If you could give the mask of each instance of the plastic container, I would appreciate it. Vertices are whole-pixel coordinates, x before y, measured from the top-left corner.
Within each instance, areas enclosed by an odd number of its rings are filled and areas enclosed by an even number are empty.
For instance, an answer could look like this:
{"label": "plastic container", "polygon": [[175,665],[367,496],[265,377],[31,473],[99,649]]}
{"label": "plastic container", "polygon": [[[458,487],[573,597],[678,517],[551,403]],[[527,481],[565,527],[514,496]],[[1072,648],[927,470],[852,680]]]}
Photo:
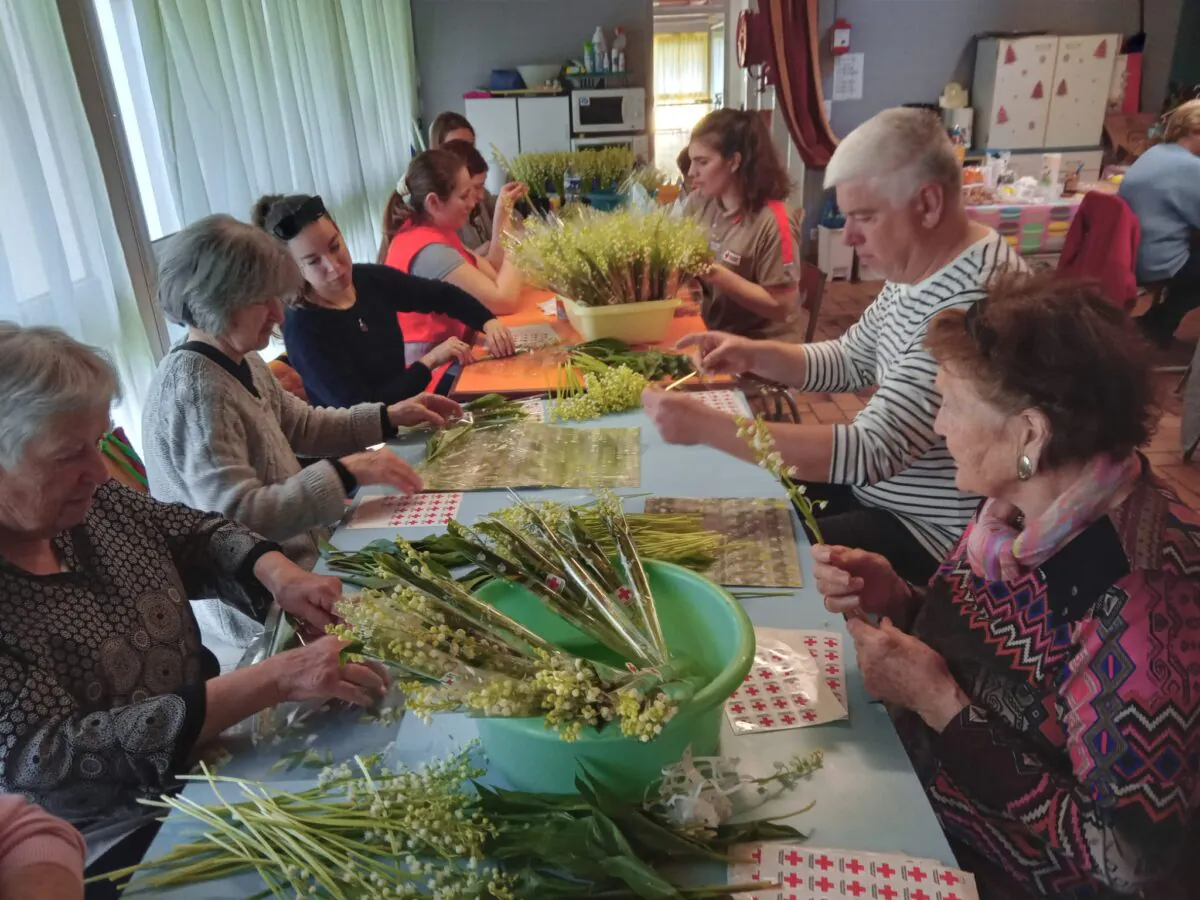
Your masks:
{"label": "plastic container", "polygon": [[593,35],[592,43],[596,67],[594,71],[602,73],[609,70],[609,63],[607,43],[602,26],[598,25]]}
{"label": "plastic container", "polygon": [[561,298],[570,324],[587,341],[603,338],[615,338],[631,344],[657,343],[663,339],[681,302],[679,298],[595,307],[584,306],[568,298]]}
{"label": "plastic container", "polygon": [[[574,776],[580,763],[608,786],[630,800],[641,799],[646,786],[660,777],[663,766],[679,761],[688,745],[696,756],[715,755],[724,718],[724,702],[741,683],[752,666],[755,647],[753,628],[742,606],[721,587],[680,566],[647,560],[645,566],[654,595],[667,644],[680,659],[690,661],[696,670],[711,679],[665,726],[656,740],[645,742],[623,736],[616,724],[601,731],[586,728],[575,743],[564,741],[539,718],[478,718],[479,737],[492,766],[517,789],[545,793],[574,793]],[[611,664],[620,663],[613,654],[549,611],[525,588],[505,582],[491,582],[479,590],[479,595],[552,642],[572,652]]]}

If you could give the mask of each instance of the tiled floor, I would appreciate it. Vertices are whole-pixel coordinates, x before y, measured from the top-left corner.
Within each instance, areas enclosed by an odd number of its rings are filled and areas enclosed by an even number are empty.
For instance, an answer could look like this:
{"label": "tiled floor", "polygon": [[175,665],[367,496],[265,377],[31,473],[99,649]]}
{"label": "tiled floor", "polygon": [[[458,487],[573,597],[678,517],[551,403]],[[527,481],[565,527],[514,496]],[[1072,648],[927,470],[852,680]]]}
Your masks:
{"label": "tiled floor", "polygon": [[[1164,412],[1157,434],[1145,452],[1159,473],[1191,507],[1200,509],[1200,452],[1192,464],[1183,462],[1180,446],[1180,419],[1181,399],[1175,392],[1180,375],[1158,375]],[[814,340],[824,340],[838,337],[855,322],[878,291],[879,283],[858,283],[835,282],[827,285]],[[806,394],[796,397],[802,417],[828,424],[846,422],[863,406],[871,391],[865,391],[858,394]],[[1163,363],[1187,365],[1200,333],[1200,310],[1185,321],[1177,335],[1178,340]]]}

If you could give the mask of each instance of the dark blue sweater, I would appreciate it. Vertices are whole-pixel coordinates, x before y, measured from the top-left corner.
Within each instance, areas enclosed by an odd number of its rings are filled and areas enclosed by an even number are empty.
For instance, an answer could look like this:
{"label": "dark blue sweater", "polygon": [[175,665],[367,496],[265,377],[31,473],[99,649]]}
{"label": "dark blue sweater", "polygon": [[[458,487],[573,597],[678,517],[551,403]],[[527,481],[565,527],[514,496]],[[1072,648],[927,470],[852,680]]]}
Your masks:
{"label": "dark blue sweater", "polygon": [[466,292],[448,283],[420,278],[383,265],[355,264],[351,273],[358,298],[354,306],[343,311],[310,306],[288,309],[283,329],[288,359],[303,381],[310,403],[316,406],[347,407],[366,402],[391,404],[416,395],[426,388],[431,378],[430,369],[420,362],[405,368],[404,339],[397,317],[398,312],[441,312],[479,331],[494,315]]}

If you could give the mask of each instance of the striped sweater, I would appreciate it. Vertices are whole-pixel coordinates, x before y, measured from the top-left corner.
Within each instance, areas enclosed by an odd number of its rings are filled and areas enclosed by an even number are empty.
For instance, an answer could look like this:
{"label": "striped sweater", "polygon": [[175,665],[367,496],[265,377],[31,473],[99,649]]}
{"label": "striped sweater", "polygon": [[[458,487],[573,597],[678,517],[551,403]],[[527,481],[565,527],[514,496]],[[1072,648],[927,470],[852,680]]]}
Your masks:
{"label": "striped sweater", "polygon": [[985,284],[1009,267],[1024,267],[1017,253],[994,231],[929,278],[912,286],[888,282],[857,323],[839,339],[804,346],[808,374],[802,390],[813,392],[848,392],[878,384],[878,391],[851,424],[834,426],[830,483],[851,485],[860,503],[893,512],[928,551],[940,560],[947,555],[975,511],[980,498],[959,492],[955,484],[955,465],[943,441],[932,428],[942,398],[934,386],[937,366],[923,344],[929,322],[942,310],[966,307],[983,297]]}

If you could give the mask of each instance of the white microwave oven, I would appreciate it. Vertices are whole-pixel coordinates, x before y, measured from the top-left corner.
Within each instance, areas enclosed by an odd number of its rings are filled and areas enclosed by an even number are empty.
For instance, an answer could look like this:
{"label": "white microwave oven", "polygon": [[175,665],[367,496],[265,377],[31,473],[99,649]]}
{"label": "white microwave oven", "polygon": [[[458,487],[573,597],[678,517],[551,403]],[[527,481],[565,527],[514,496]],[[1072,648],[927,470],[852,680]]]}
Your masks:
{"label": "white microwave oven", "polygon": [[575,135],[599,134],[615,132],[637,132],[646,130],[646,111],[645,88],[633,88],[578,90],[570,94],[572,130]]}
{"label": "white microwave oven", "polygon": [[650,148],[647,133],[626,135],[612,135],[604,137],[575,138],[571,140],[571,150],[602,149],[613,147],[629,148],[641,163],[648,162],[650,157]]}

